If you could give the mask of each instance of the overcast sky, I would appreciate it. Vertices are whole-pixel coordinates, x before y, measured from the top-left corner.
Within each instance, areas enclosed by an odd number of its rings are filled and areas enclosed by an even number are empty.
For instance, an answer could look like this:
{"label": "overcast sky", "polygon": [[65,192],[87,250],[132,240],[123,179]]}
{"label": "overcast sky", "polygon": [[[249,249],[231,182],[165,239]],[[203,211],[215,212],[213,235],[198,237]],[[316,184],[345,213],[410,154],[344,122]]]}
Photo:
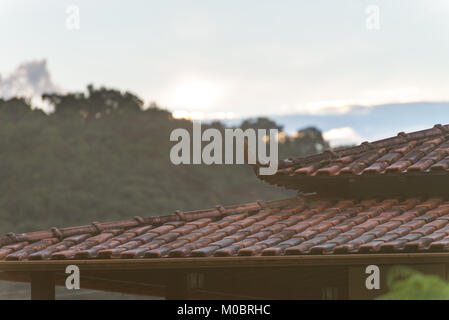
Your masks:
{"label": "overcast sky", "polygon": [[[445,0],[339,0],[288,1],[238,0],[123,1],[1,0],[0,5],[0,75],[6,80],[21,63],[45,58],[54,84],[65,90],[83,90],[88,83],[130,90],[148,101],[154,100],[172,110],[207,113],[232,113],[243,116],[306,112],[317,113],[330,106],[345,111],[345,105],[352,104],[370,105],[386,102],[449,100],[449,1]],[[73,23],[73,11],[66,11],[71,4],[79,9],[80,29],[69,30],[67,22]],[[376,7],[379,13],[377,26]]]}

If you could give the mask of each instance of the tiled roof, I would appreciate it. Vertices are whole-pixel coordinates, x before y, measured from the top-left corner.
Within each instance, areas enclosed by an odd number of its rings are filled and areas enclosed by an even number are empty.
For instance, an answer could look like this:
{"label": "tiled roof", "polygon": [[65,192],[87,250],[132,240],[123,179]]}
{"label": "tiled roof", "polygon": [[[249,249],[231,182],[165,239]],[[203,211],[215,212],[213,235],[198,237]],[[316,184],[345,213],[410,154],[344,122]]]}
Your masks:
{"label": "tiled roof", "polygon": [[136,217],[129,220],[63,229],[54,228],[50,230],[23,234],[9,234],[0,238],[0,260],[105,259],[162,258],[181,257],[274,256],[340,254],[383,252],[440,252],[449,251],[449,200],[442,198],[428,198],[344,199],[318,198],[314,196],[267,202],[259,202],[229,207],[218,206],[214,209],[191,212],[177,212],[170,215],[146,218]]}
{"label": "tiled roof", "polygon": [[[178,211],[169,215],[145,218],[137,217],[127,220],[61,229],[53,228],[49,230],[20,234],[11,233],[0,238],[0,260],[18,261],[22,260],[120,259],[190,257],[269,256],[305,255],[322,255],[364,253],[449,252],[449,200],[447,190],[446,176],[449,172],[449,126],[437,125],[431,129],[408,134],[402,133],[395,137],[337,151],[330,151],[310,157],[283,161],[276,175],[259,177],[274,184],[297,188],[307,179],[319,194],[301,196],[281,201],[257,202],[227,207],[219,206],[213,209],[185,212]],[[342,181],[336,178],[348,177],[353,181],[357,177],[379,177],[380,180],[361,179],[355,188],[345,184],[332,184],[325,180],[328,191],[319,187],[321,177]],[[399,190],[410,184],[420,192],[411,193],[409,189]],[[419,181],[401,179],[405,176],[419,177]],[[368,185],[360,194],[355,191],[364,185]],[[379,188],[386,189],[385,195],[379,195]],[[347,192],[340,196],[338,190],[346,188]],[[392,188],[386,185],[395,184],[396,180],[401,182]]]}
{"label": "tiled roof", "polygon": [[449,174],[449,125],[436,125],[434,128],[407,134],[403,132],[394,137],[369,143],[365,142],[358,146],[344,149],[339,151],[327,151],[321,154],[303,158],[281,160],[277,174],[270,176],[258,176],[263,180],[275,184],[293,188],[299,185],[294,181],[300,181],[310,177],[354,177],[382,175],[387,176],[395,176],[440,174]]}

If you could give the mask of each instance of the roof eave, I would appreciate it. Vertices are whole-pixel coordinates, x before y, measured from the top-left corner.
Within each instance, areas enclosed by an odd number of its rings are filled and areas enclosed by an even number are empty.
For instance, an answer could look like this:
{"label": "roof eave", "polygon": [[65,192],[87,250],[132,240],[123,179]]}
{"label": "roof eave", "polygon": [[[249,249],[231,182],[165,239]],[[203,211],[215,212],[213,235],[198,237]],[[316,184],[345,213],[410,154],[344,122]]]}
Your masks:
{"label": "roof eave", "polygon": [[289,267],[353,265],[361,265],[375,263],[380,265],[389,264],[420,264],[449,263],[449,252],[445,253],[391,253],[369,254],[343,254],[321,255],[275,256],[263,256],[247,257],[243,256],[231,257],[182,258],[130,259],[107,259],[85,260],[56,260],[34,261],[0,261],[0,271],[28,272],[45,271],[64,271],[68,265],[76,265],[82,270],[112,270],[129,271],[134,270],[179,269],[230,268],[252,268],[275,267]]}

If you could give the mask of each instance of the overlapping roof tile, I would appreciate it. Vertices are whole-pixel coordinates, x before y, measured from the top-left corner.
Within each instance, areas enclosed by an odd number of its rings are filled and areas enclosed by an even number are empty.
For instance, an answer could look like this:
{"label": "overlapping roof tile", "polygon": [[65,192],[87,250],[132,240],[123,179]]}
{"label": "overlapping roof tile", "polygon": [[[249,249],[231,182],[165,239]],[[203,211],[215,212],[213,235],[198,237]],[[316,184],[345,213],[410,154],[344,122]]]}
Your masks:
{"label": "overlapping roof tile", "polygon": [[306,177],[342,177],[378,175],[406,175],[429,174],[449,174],[449,125],[437,125],[431,129],[408,133],[400,133],[395,137],[369,143],[365,142],[358,146],[348,148],[338,151],[327,151],[321,154],[303,158],[289,159],[280,162],[279,169],[274,176],[258,176],[262,179],[274,184],[287,186],[292,181],[300,181]]}
{"label": "overlapping roof tile", "polygon": [[[415,196],[390,187],[384,195],[364,192],[358,195],[347,193],[343,196],[337,194],[335,187],[330,188],[332,194],[301,195],[294,198],[279,201],[257,202],[226,207],[220,206],[211,209],[185,212],[178,211],[169,215],[144,218],[138,217],[121,221],[101,223],[95,222],[90,225],[60,229],[54,227],[49,230],[19,234],[10,233],[0,238],[0,260],[12,261],[33,260],[110,259],[209,257],[266,256],[313,255],[419,252],[449,252],[449,199],[444,192],[432,193],[420,183],[416,183],[419,192]],[[449,173],[449,126],[437,125],[433,128],[408,134],[402,133],[395,137],[337,151],[330,151],[310,157],[283,161],[275,176],[260,176],[265,180],[278,185],[291,186],[286,180],[307,178],[316,181],[318,177],[344,177],[379,176],[384,183],[387,177],[414,175],[420,177],[443,178]],[[372,180],[365,180],[361,183],[372,184]]]}
{"label": "overlapping roof tile", "polygon": [[253,203],[230,207],[222,207],[194,212],[180,212],[170,215],[145,219],[141,218],[89,226],[61,229],[22,234],[11,234],[0,238],[0,260],[111,259],[194,257],[265,256],[307,255],[404,252],[449,252],[449,198],[424,198],[342,199],[301,197],[282,201]]}

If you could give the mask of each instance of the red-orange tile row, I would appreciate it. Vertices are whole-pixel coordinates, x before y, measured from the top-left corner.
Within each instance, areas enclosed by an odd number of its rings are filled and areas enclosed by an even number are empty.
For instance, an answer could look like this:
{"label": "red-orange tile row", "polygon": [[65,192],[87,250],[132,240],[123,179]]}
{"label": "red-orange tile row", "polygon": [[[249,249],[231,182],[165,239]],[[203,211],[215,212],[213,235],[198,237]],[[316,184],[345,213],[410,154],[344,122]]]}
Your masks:
{"label": "red-orange tile row", "polygon": [[254,256],[267,255],[271,256],[317,254],[340,254],[386,252],[436,252],[449,251],[449,201],[439,198],[418,198],[400,199],[341,200],[308,200],[284,207],[271,207],[244,213],[226,215],[218,218],[212,217],[186,221],[175,221],[157,225],[149,225],[126,229],[109,229],[96,234],[89,233],[59,239],[55,237],[47,238],[34,242],[22,241],[0,247],[0,260],[88,259],[113,259],[232,256]]}
{"label": "red-orange tile row", "polygon": [[402,144],[390,149],[382,148],[351,156],[313,163],[302,166],[293,166],[281,169],[276,173],[279,175],[300,176],[335,175],[351,175],[374,174],[417,172],[425,172],[430,171],[437,172],[449,170],[449,142],[446,142],[444,137],[434,139],[430,139],[422,141],[413,141]]}
{"label": "red-orange tile row", "polygon": [[401,132],[398,136],[370,143],[366,142],[359,146],[334,152],[330,151],[317,155],[305,158],[289,159],[282,161],[276,174],[272,176],[260,176],[260,178],[269,182],[282,185],[282,178],[295,178],[320,176],[367,175],[417,173],[424,173],[428,172],[441,173],[449,172],[449,126],[436,125],[434,128],[407,134]]}

